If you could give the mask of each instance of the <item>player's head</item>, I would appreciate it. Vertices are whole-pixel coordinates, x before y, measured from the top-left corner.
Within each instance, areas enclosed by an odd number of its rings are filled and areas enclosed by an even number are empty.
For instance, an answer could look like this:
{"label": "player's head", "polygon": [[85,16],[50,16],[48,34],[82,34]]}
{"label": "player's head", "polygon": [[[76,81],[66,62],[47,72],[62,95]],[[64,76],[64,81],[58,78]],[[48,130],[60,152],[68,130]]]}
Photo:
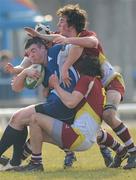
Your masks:
{"label": "player's head", "polygon": [[70,30],[69,29],[69,28],[73,28],[75,29],[77,33],[79,33],[83,30],[85,29],[87,22],[87,15],[86,11],[80,8],[78,4],[75,5],[69,4],[65,6],[59,9],[58,8],[57,14],[60,18],[59,17],[58,28],[60,32],[60,33],[67,36],[66,31]]}
{"label": "player's head", "polygon": [[47,63],[47,49],[45,43],[46,42],[41,39],[37,37],[32,37],[34,38],[30,38],[26,41],[25,46],[25,53],[28,58],[29,56],[29,58],[33,64],[40,64]]}
{"label": "player's head", "polygon": [[89,55],[84,55],[80,57],[79,60],[79,68],[78,70],[81,75],[85,75],[94,76],[92,77],[98,76],[102,77],[103,75],[100,62],[98,58],[97,57],[93,57]]}

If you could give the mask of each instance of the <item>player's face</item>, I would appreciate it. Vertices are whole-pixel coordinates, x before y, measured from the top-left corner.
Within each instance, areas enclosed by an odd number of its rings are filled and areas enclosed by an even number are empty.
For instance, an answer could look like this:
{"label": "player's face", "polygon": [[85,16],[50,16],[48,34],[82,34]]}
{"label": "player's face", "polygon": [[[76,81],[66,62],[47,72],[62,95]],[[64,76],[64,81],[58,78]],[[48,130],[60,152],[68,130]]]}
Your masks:
{"label": "player's face", "polygon": [[45,63],[45,61],[47,58],[47,51],[44,46],[39,47],[38,45],[34,44],[32,45],[27,49],[26,48],[26,53],[32,64],[41,64]]}
{"label": "player's face", "polygon": [[58,30],[60,33],[61,34],[64,36],[69,36],[70,27],[68,25],[66,16],[63,16],[59,18],[59,21],[57,25],[58,26]]}

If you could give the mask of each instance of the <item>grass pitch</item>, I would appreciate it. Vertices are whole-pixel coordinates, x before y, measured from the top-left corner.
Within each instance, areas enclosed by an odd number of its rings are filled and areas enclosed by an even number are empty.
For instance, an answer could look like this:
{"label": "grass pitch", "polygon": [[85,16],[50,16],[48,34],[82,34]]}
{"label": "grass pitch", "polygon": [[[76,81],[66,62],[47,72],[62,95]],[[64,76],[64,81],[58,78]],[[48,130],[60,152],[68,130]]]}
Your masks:
{"label": "grass pitch", "polygon": [[[73,168],[64,170],[63,167],[64,152],[58,148],[52,145],[48,144],[44,144],[43,151],[43,161],[45,170],[44,172],[28,173],[5,172],[0,172],[0,180],[77,180],[75,179],[82,180],[136,180],[136,169],[128,170],[123,170],[122,168],[114,169],[106,168],[103,161],[102,157],[100,154],[99,149],[97,145],[95,145],[89,150],[84,152],[80,152],[76,153],[77,159],[77,160],[74,164]],[[136,142],[136,128],[134,129],[131,128],[130,131],[135,142]],[[6,153],[6,155],[10,156],[12,152],[12,149],[9,149]],[[122,163],[122,165],[126,163],[126,161]]]}

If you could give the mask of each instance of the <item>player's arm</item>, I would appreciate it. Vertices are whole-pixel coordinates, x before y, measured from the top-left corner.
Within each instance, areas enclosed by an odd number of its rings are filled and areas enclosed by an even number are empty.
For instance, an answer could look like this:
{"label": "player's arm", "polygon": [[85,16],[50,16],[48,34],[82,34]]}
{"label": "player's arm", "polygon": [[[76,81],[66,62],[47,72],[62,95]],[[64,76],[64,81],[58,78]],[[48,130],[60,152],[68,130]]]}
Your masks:
{"label": "player's arm", "polygon": [[78,46],[89,48],[96,48],[98,45],[98,41],[97,36],[96,38],[93,34],[93,36],[77,37],[65,37],[59,34],[58,33],[58,37],[56,34],[56,38],[55,36],[53,40],[54,43],[63,44],[72,44]]}
{"label": "player's arm", "polygon": [[24,69],[23,71],[13,78],[12,83],[11,81],[12,90],[16,92],[19,92],[23,90],[24,86],[24,82],[27,75]]}
{"label": "player's arm", "polygon": [[19,74],[21,72],[26,68],[28,68],[31,64],[32,66],[32,64],[29,58],[25,56],[22,61],[20,65],[15,67],[16,73],[17,74]]}
{"label": "player's arm", "polygon": [[9,63],[4,67],[5,71],[11,74],[16,74],[14,75],[21,73],[24,69],[25,68],[29,67],[31,64],[31,63],[28,57],[24,57],[20,65],[14,67],[11,63]]}
{"label": "player's arm", "polygon": [[52,75],[49,80],[49,82],[50,86],[54,88],[57,92],[61,100],[68,108],[72,108],[76,107],[83,98],[84,97],[83,94],[77,91],[72,91],[74,92],[70,93],[64,90],[60,87],[58,77],[56,75]]}
{"label": "player's arm", "polygon": [[45,40],[52,41],[54,42],[52,43],[63,44],[71,44],[84,47],[89,48],[94,48],[98,46],[98,40],[96,36],[92,35],[93,36],[77,37],[66,37],[59,34],[52,34],[48,35],[42,34],[31,28],[27,27],[26,26],[25,30],[29,35],[34,37],[37,36]]}
{"label": "player's arm", "polygon": [[31,61],[30,60],[27,56],[25,56],[22,61],[20,65],[23,69],[24,69],[30,66],[31,65],[32,65]]}
{"label": "player's arm", "polygon": [[70,85],[70,79],[69,75],[68,70],[77,60],[81,55],[83,50],[83,48],[78,46],[72,46],[69,51],[68,57],[67,58],[65,62],[62,67],[61,73],[63,82],[68,86]]}

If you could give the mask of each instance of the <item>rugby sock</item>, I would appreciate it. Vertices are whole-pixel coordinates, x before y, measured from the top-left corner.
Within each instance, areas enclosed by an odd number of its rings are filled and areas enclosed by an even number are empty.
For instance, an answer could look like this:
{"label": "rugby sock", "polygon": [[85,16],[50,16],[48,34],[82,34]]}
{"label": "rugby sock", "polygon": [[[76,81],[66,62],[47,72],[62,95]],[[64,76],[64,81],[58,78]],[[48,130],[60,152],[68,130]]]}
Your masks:
{"label": "rugby sock", "polygon": [[129,153],[136,153],[136,148],[129,132],[127,127],[122,123],[117,127],[118,128],[113,129],[117,136],[123,141],[125,145],[128,150]]}
{"label": "rugby sock", "polygon": [[40,153],[36,154],[32,153],[31,162],[34,164],[42,164],[42,154]]}
{"label": "rugby sock", "polygon": [[12,144],[13,146],[13,143],[18,136],[18,130],[15,129],[8,125],[4,132],[0,141],[0,157]]}
{"label": "rugby sock", "polygon": [[102,138],[99,137],[98,141],[97,139],[99,146],[100,144],[100,148],[109,147],[119,155],[121,156],[125,155],[123,154],[126,153],[126,148],[119,143],[107,132],[103,130],[101,130],[101,134],[102,132],[101,137]]}
{"label": "rugby sock", "polygon": [[28,156],[32,154],[30,142],[30,139],[28,139],[28,141],[24,144],[22,156],[22,160],[23,160],[27,159]]}
{"label": "rugby sock", "polygon": [[18,132],[18,136],[14,142],[13,147],[13,155],[11,161],[10,160],[11,165],[16,166],[20,164],[21,162],[22,155],[23,149],[24,144],[25,144],[28,133],[27,128],[28,127],[24,128],[24,130]]}

